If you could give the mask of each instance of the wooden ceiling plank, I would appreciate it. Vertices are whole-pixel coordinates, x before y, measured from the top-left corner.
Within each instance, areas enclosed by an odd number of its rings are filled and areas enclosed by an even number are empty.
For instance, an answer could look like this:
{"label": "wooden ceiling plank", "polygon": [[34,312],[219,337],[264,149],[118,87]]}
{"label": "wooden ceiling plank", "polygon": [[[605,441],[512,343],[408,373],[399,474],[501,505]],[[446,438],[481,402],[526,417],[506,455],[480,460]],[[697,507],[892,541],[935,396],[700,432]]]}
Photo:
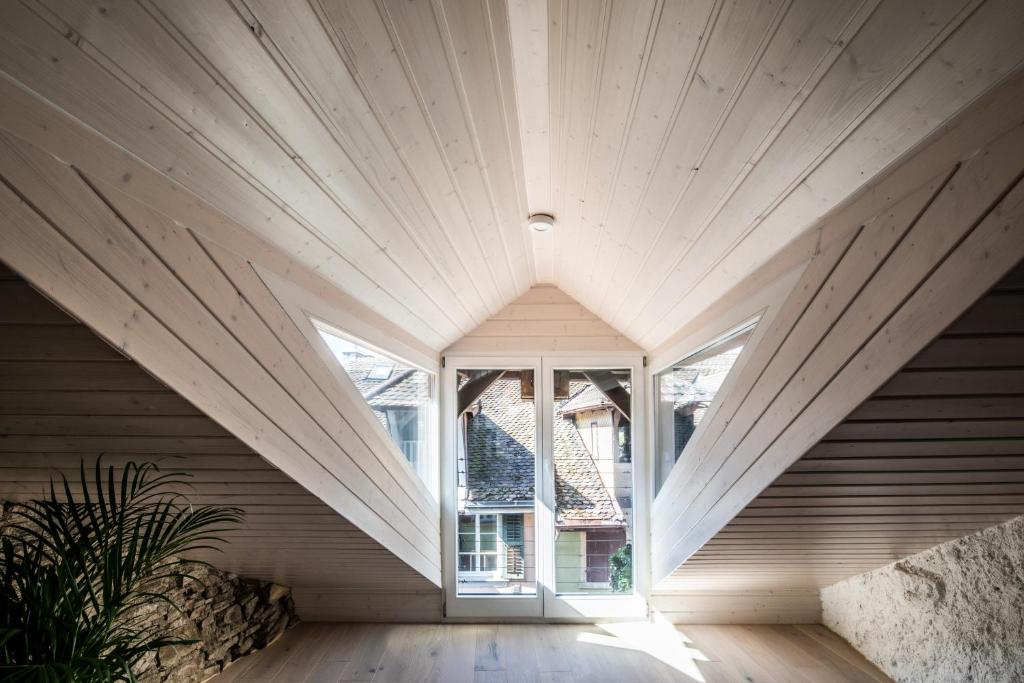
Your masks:
{"label": "wooden ceiling plank", "polygon": [[[593,213],[595,222],[609,241],[596,250],[593,271],[609,275],[618,284],[619,273],[611,265],[618,265],[628,250],[637,248],[625,239],[627,220],[639,206],[649,184],[654,181],[654,163],[665,153],[667,140],[684,104],[702,55],[710,43],[702,38],[710,32],[721,9],[721,4],[706,0],[687,3],[664,3],[644,50],[645,65],[641,65],[642,81],[626,122],[627,136],[615,152],[613,174],[607,197],[588,192],[588,197],[605,209]],[[602,317],[607,319],[607,312],[602,309],[606,287],[612,284],[599,281],[591,290],[584,287],[581,280],[558,279],[559,283],[587,305],[601,310]],[[567,73],[561,83],[560,108],[551,110],[556,121],[564,120],[568,112],[562,109],[576,109],[574,73]],[[576,238],[580,226],[572,221],[567,227],[572,234],[559,242],[555,267],[575,257],[577,246],[584,241]],[[555,179],[558,187],[582,182],[581,177],[569,175],[578,167],[569,165],[563,157]],[[572,134],[569,121],[558,127],[561,142]],[[578,216],[581,209],[580,202],[567,203],[568,216]],[[612,100],[625,100],[621,92],[612,91],[604,96]],[[611,64],[606,71],[616,74],[618,64]],[[619,58],[632,62],[632,55],[623,55]],[[562,146],[558,150],[564,155],[571,152]],[[610,139],[605,145],[615,145]],[[588,214],[592,213],[584,203]]]}
{"label": "wooden ceiling plank", "polygon": [[[276,49],[276,45],[318,45],[326,58],[335,53],[316,19],[300,41],[273,34],[239,3],[233,8],[226,2],[194,4],[153,0],[165,29],[186,36],[195,59],[208,61],[215,74],[225,80],[239,104],[267,123],[267,135],[295,155],[302,169],[352,220],[357,228],[369,236],[375,248],[391,257],[463,332],[479,322],[484,306],[463,263],[452,258],[436,218],[430,214],[394,150],[364,106],[357,112],[349,111],[364,101],[353,86],[346,89],[347,98],[321,102],[301,79],[301,74]],[[348,71],[339,59],[313,70],[312,74],[329,75],[335,89],[348,85]],[[323,231],[331,223],[310,220]],[[344,245],[357,239],[352,235],[338,241]]]}
{"label": "wooden ceiling plank", "polygon": [[[193,240],[167,239],[165,235],[153,234],[161,225],[161,216],[147,213],[141,206],[123,201],[116,206],[108,206],[109,199],[95,194],[73,171],[45,153],[26,145],[18,147],[8,143],[6,158],[0,162],[0,172],[7,181],[20,188],[35,206],[45,206],[47,219],[62,227],[109,273],[116,276],[127,290],[135,292],[141,304],[161,316],[183,341],[202,355],[226,377],[230,377],[242,393],[253,398],[275,396],[273,420],[279,424],[297,424],[306,440],[297,440],[308,456],[326,468],[319,458],[328,458],[331,474],[350,486],[361,480],[365,488],[353,486],[356,497],[373,496],[390,480],[378,481],[369,477],[352,454],[340,447],[266,369],[275,365],[262,365],[259,358],[239,341],[265,330],[263,323],[254,321],[247,335],[229,337],[231,314],[224,314],[225,325],[212,312],[208,306],[241,304],[233,315],[251,320],[253,315],[233,287],[225,289],[223,275]],[[431,529],[436,529],[432,520],[409,521],[398,502],[404,498],[404,490],[397,486],[377,508],[394,512],[393,525],[415,543],[439,544]],[[222,288],[218,296],[209,292],[219,284]],[[160,251],[153,252],[151,244],[159,245]],[[187,277],[187,287],[178,277]]]}
{"label": "wooden ceiling plank", "polygon": [[992,456],[987,454],[965,457],[948,456],[944,457],[931,457],[927,456],[896,458],[888,457],[862,458],[818,459],[802,458],[792,465],[786,472],[810,472],[919,471],[929,472],[947,470],[992,470],[1024,468],[1024,455],[1014,455]]}
{"label": "wooden ceiling plank", "polygon": [[808,507],[832,504],[842,506],[864,505],[863,506],[904,504],[909,505],[934,505],[938,504],[965,505],[978,503],[1013,504],[1024,502],[1024,485],[1018,485],[1017,494],[994,494],[984,493],[980,495],[902,495],[876,496],[865,495],[844,497],[826,495],[778,498],[759,496],[746,509],[767,508],[782,506]]}
{"label": "wooden ceiling plank", "polygon": [[[305,395],[308,408],[326,424],[332,425],[336,419],[329,413],[324,414],[325,403],[333,407],[334,414],[348,425],[351,429],[329,430],[345,437],[348,442],[355,436],[360,441],[352,446],[366,462],[372,458],[385,468],[387,474],[377,471],[377,465],[370,461],[369,468],[378,476],[387,477],[395,482],[403,494],[394,493],[398,500],[410,499],[422,512],[429,528],[433,527],[439,513],[437,502],[425,483],[412,472],[406,459],[387,434],[382,433],[380,422],[370,410],[363,411],[365,400],[344,391],[340,385],[345,378],[336,376],[304,336],[269,286],[249,262],[220,246],[199,238],[202,248],[219,267],[230,285],[243,297],[246,303],[277,339],[278,353],[287,353],[306,378],[296,377],[289,381],[297,395]],[[287,367],[291,365],[286,357],[281,361],[267,359],[271,367]],[[306,381],[317,388],[320,393],[302,388]],[[358,419],[361,414],[365,418],[361,426]],[[242,332],[240,336],[247,338],[249,334]],[[273,348],[275,344],[271,343],[265,348]],[[229,312],[227,319],[234,320]]]}
{"label": "wooden ceiling plank", "polygon": [[[383,12],[373,3],[319,3],[323,20],[349,52],[353,73],[382,124],[398,142],[403,153],[433,178],[432,182],[450,186],[453,190],[440,195],[458,203],[460,217],[453,206],[454,226],[469,223],[461,238],[482,254],[487,275],[481,277],[481,286],[495,289],[495,306],[507,302],[517,291],[508,269],[509,260],[502,246],[502,229],[488,196],[472,140],[472,133],[464,116],[435,18],[428,3],[398,8],[403,13],[417,15],[403,20],[393,11]],[[517,226],[521,226],[522,216],[517,216]]]}
{"label": "wooden ceiling plank", "polygon": [[[714,24],[705,31],[703,48],[692,74],[669,63],[656,63],[654,72],[666,80],[674,74],[687,77],[684,99],[666,120],[669,126],[655,155],[632,168],[650,169],[643,181],[628,179],[630,185],[643,185],[643,193],[635,198],[627,194],[627,203],[617,202],[606,222],[616,233],[614,242],[608,242],[590,275],[603,299],[601,313],[621,326],[621,308],[645,303],[631,294],[635,285],[664,274],[647,271],[646,263],[656,258],[652,252],[671,233],[675,238],[684,239],[678,226],[668,226],[668,220],[694,183],[701,184],[713,165],[716,145],[724,143],[733,155],[749,148],[776,123],[773,118],[786,111],[806,76],[825,53],[836,49],[818,37],[838,33],[854,12],[857,2],[833,3],[828,12],[819,4],[798,0],[794,2],[744,4],[723,4]],[[672,31],[660,31],[659,40],[667,42],[678,40]],[[781,61],[786,64],[787,79],[774,78]],[[664,83],[652,79],[652,89],[665,87]],[[621,254],[612,245],[629,245]],[[737,120],[746,120],[746,127],[737,126]],[[662,20],[669,27],[673,17]],[[598,274],[610,272],[610,279]]]}
{"label": "wooden ceiling plank", "polygon": [[1004,368],[1018,366],[1024,361],[1018,351],[1024,344],[1024,335],[1012,334],[999,336],[981,335],[947,337],[937,340],[919,354],[906,367],[911,370],[924,369],[974,368],[995,367]]}
{"label": "wooden ceiling plank", "polygon": [[[678,61],[675,73],[670,75],[667,70],[652,73],[650,69],[655,34],[661,22],[672,20],[666,16],[681,11],[692,17],[707,11],[705,2],[692,3],[695,7],[666,5],[650,0],[627,3],[611,3],[607,11],[604,44],[600,59],[600,70],[594,79],[595,103],[587,137],[585,157],[580,165],[569,167],[582,174],[566,183],[578,183],[580,202],[566,205],[559,213],[557,229],[574,231],[578,239],[570,237],[561,244],[571,247],[556,254],[558,283],[585,297],[603,284],[608,272],[594,269],[599,249],[607,245],[612,232],[608,217],[610,208],[614,206],[613,191],[617,184],[626,152],[631,147],[639,102],[650,78],[661,77],[659,85],[670,90],[677,85],[666,83],[670,78],[688,75]],[[690,47],[686,37],[676,49]],[[595,300],[590,296],[585,303],[594,304]]]}
{"label": "wooden ceiling plank", "polygon": [[[790,134],[791,119],[811,116],[806,110],[815,106],[815,99],[828,98],[829,116],[801,129],[828,135],[827,123],[842,126],[853,112],[836,106],[835,98],[824,95],[829,89],[830,66],[853,47],[852,41],[861,35],[862,25],[871,21],[876,2],[845,2],[827,8],[818,3],[796,0],[784,14],[767,45],[759,45],[759,52],[749,55],[756,63],[739,62],[747,70],[741,90],[731,98],[725,119],[717,123],[696,158],[674,174],[684,173],[669,194],[674,199],[656,219],[660,230],[650,233],[643,259],[628,271],[634,277],[609,290],[614,307],[610,319],[624,326],[655,303],[649,299],[669,273],[673,263],[699,239],[714,214],[729,200],[746,205],[754,197],[736,193],[740,184],[762,164],[762,159],[773,150],[776,139]],[[797,149],[789,148],[789,155],[806,154],[816,146],[813,138],[802,138]],[[870,87],[855,94],[844,92],[846,97],[871,97]],[[738,55],[723,53],[720,59],[729,60],[745,56],[741,51]],[[908,43],[919,43],[921,36],[908,36]],[[779,183],[778,170],[789,166],[771,166]],[[842,73],[842,77],[851,78],[853,73]]]}
{"label": "wooden ceiling plank", "polygon": [[[4,37],[0,60],[0,69],[29,89],[83,121],[142,160],[252,230],[301,258],[310,257],[314,266],[333,261],[326,270],[345,288],[365,295],[370,304],[393,312],[398,319],[416,318],[416,313],[403,302],[406,293],[397,279],[384,289],[379,284],[393,269],[383,264],[374,279],[367,276],[364,267],[381,259],[380,254],[358,263],[340,258],[291,213],[249,184],[239,183],[237,175],[226,170],[227,159],[199,143],[199,136],[191,136],[177,124],[174,113],[152,100],[145,102],[59,33],[17,3],[5,3],[2,8]],[[28,122],[11,121],[3,127],[16,128]],[[5,107],[5,116],[16,116],[19,110]],[[318,242],[324,251],[309,248]],[[103,60],[103,55],[93,54],[94,58]],[[216,88],[208,78],[208,87]],[[141,61],[133,56],[131,62]]]}
{"label": "wooden ceiling plank", "polygon": [[464,105],[465,115],[480,164],[479,171],[482,176],[501,229],[501,241],[512,286],[508,293],[523,291],[534,283],[530,237],[524,218],[528,213],[525,190],[524,170],[515,140],[519,137],[512,47],[505,1],[471,2],[442,0],[434,5],[438,25],[441,29],[448,55]]}
{"label": "wooden ceiling plank", "polygon": [[415,347],[418,353],[430,355],[443,346],[437,333],[417,319],[410,319],[399,309],[390,308],[389,299],[378,301],[374,298],[381,293],[364,278],[345,285],[352,293],[343,292],[328,276],[338,271],[332,260],[321,263],[316,271],[288,256],[285,252],[244,228],[226,215],[179,185],[172,179],[111,144],[94,130],[86,128],[66,114],[38,99],[6,78],[0,78],[0,94],[6,106],[0,111],[0,127],[37,147],[55,153],[89,177],[104,192],[123,192],[210,239],[230,246],[270,271],[285,274],[312,295],[351,313],[405,345]]}
{"label": "wooden ceiling plank", "polygon": [[564,272],[568,270],[580,244],[586,239],[579,226],[571,217],[578,215],[580,203],[585,201],[584,170],[593,141],[592,132],[600,97],[600,85],[608,43],[610,24],[611,2],[553,2],[549,4],[553,19],[553,29],[557,27],[564,39],[559,43],[562,53],[552,67],[560,72],[552,81],[557,90],[552,91],[553,210],[555,217],[566,216],[565,224],[558,223],[554,235],[554,283],[562,285],[566,284]]}
{"label": "wooden ceiling plank", "polygon": [[[214,261],[212,245],[205,249],[190,232],[122,195],[107,196],[118,213],[129,222],[140,237],[189,287],[223,326],[238,340],[244,340],[249,353],[265,368],[272,368],[275,380],[389,499],[399,505],[420,528],[431,530],[435,524],[436,511],[430,494],[422,489],[422,482],[400,463],[398,467],[387,467],[388,460],[377,456],[382,451],[393,456],[390,441],[379,440],[375,450],[367,443],[367,437],[355,429],[347,416],[352,414],[351,406],[343,406],[328,397],[296,358],[309,345],[295,338],[286,346],[279,336],[294,327],[278,305],[276,317],[267,318],[272,309],[265,307],[258,313],[249,300],[269,295],[263,282],[253,275],[248,281],[231,280],[227,271],[251,270],[251,266],[236,256],[232,259],[223,250],[216,252],[221,259]],[[318,362],[311,371],[331,376],[326,367]]]}
{"label": "wooden ceiling plank", "polygon": [[[511,0],[505,3],[507,8],[508,30],[514,81],[514,100],[517,113],[523,190],[528,215],[553,211],[551,141],[551,93],[549,73],[549,59],[550,43],[548,27],[548,2],[544,0]],[[553,235],[533,232],[530,236],[533,262],[533,282],[550,283],[554,280]]]}
{"label": "wooden ceiling plank", "polygon": [[7,391],[20,391],[38,388],[69,391],[95,388],[102,391],[161,391],[164,387],[146,372],[130,362],[122,361],[109,363],[77,362],[27,361],[0,361],[0,385]]}
{"label": "wooden ceiling plank", "polygon": [[903,371],[899,373],[875,394],[880,397],[926,395],[965,396],[999,394],[1024,394],[1024,368],[1002,368],[990,370],[971,368],[964,369]]}
{"label": "wooden ceiling plank", "polygon": [[[310,458],[298,455],[295,443],[259,414],[257,410],[145,309],[59,233],[5,187],[0,192],[7,220],[3,225],[7,247],[6,256],[43,291],[65,303],[69,310],[89,319],[99,333],[123,346],[131,345],[134,356],[174,386],[189,387],[182,393],[208,414],[217,415],[220,422],[233,433],[253,436],[252,429],[259,424],[261,450],[296,475],[297,480],[398,553],[419,571],[439,582],[439,568],[369,507],[345,489],[335,477],[313,466]],[[179,312],[169,303],[172,296],[180,294],[180,286],[167,279],[154,259],[148,261],[129,255],[119,263],[116,258],[120,250],[133,248],[132,240],[114,239],[122,231],[101,232],[102,248],[93,255],[107,260],[106,267],[116,270],[133,262],[149,266],[142,269],[161,299],[160,307],[171,319],[195,308],[184,302]],[[12,170],[11,146],[6,145],[4,176],[8,179],[29,170],[20,154],[22,165]],[[66,228],[75,227],[80,239],[88,239],[88,223],[79,215]],[[60,216],[62,198],[51,195],[44,203],[53,218]],[[204,324],[197,328],[187,325],[178,329],[179,333],[207,335],[217,327]],[[79,180],[65,178],[61,192],[74,192]],[[243,361],[246,354],[228,351],[236,361]],[[224,340],[191,340],[200,346]],[[72,212],[89,209],[89,203],[77,206]],[[104,224],[108,230],[117,226],[107,220]],[[39,191],[39,187],[24,187],[27,192]],[[279,407],[287,407],[287,401],[278,401]],[[103,301],[105,305],[97,308],[94,301]],[[232,361],[220,366],[231,367]],[[140,283],[137,290],[146,290]]]}
{"label": "wooden ceiling plank", "polygon": [[[672,303],[672,312],[656,306],[638,322],[649,326],[652,336],[660,333],[652,325],[673,318],[694,282],[715,270],[746,271],[754,264],[731,257],[731,251],[738,242],[750,241],[741,258],[766,258],[778,245],[799,234],[830,209],[840,204],[868,179],[880,173],[928,138],[932,132],[1020,67],[1024,59],[1024,46],[1012,38],[1024,28],[1024,15],[1015,4],[964,2],[928,4],[931,20],[947,24],[936,34],[916,16],[902,15],[919,9],[907,3],[887,0],[852,41],[830,74],[801,105],[800,112],[735,192],[739,201],[730,201],[692,247],[685,268],[676,268],[658,291],[658,300]],[[801,166],[795,159],[806,151],[807,131],[819,131],[838,122],[836,104],[854,92],[832,77],[853,68],[855,72],[888,51],[892,39],[886,35],[897,26],[917,26],[919,31],[900,40],[910,51],[885,56],[887,67],[872,74],[879,86],[872,100],[804,170],[796,173],[784,190],[777,169]],[[885,70],[898,64],[900,72],[883,85]],[[750,201],[763,191],[770,203],[759,205]],[[851,77],[860,84],[855,89],[863,95],[863,72]],[[910,111],[927,112],[927,119],[911,115]],[[740,225],[745,226],[738,237],[733,230]],[[978,72],[987,74],[984,79],[975,79]],[[858,96],[845,101],[853,106]]]}
{"label": "wooden ceiling plank", "polygon": [[[0,326],[0,361],[32,361],[47,360],[87,362],[120,361],[126,359],[123,355],[98,339],[88,330],[75,327],[44,325],[18,325],[14,326]],[[52,334],[54,329],[62,330],[57,334]]]}
{"label": "wooden ceiling plank", "polygon": [[[693,499],[699,509],[719,508],[720,513],[694,525],[677,514],[681,527],[654,526],[655,533],[670,538],[691,537],[685,547],[693,552],[758,493],[739,484],[775,469],[771,479],[818,440],[822,424],[831,426],[868,394],[880,383],[923,346],[923,341],[936,335],[1020,259],[1018,233],[1020,190],[1013,191],[986,217],[990,204],[1014,187],[1020,168],[1013,149],[1024,142],[1024,129],[1017,127],[964,165],[948,188],[934,203],[868,282],[819,347],[802,364],[798,377],[779,394],[808,391],[808,380],[822,372],[830,378],[822,389],[810,389],[813,409],[802,410],[776,424],[784,429],[774,433],[773,419],[759,421],[744,438],[753,443],[772,443],[765,455],[787,453],[789,462],[772,464],[750,451],[740,460],[728,459],[714,479],[697,478],[698,490],[704,481],[713,482]],[[892,289],[886,283],[911,293],[905,304],[893,312]],[[944,316],[927,304],[941,291],[956,299],[944,299]],[[1007,251],[998,259],[1000,265],[991,271],[988,250],[996,244]],[[664,575],[671,572],[669,552],[656,559],[656,570]],[[914,314],[917,306],[924,306],[934,315],[925,322]],[[787,401],[776,402],[774,411],[790,411]],[[897,343],[907,356],[898,358],[893,355]],[[868,315],[878,334],[861,322]],[[724,499],[733,500],[729,514],[725,510]],[[838,360],[839,364],[830,372],[823,369]],[[922,231],[927,231],[928,239],[917,242]],[[975,277],[969,284],[964,281],[968,272]],[[687,509],[688,501],[683,500],[678,509]],[[693,532],[683,532],[682,526],[692,526]],[[986,218],[974,228],[979,215]],[[922,277],[928,285],[919,286]]]}
{"label": "wooden ceiling plank", "polygon": [[[388,287],[390,273],[395,291],[405,291],[440,329],[456,335],[473,324],[461,317],[457,300],[446,299],[442,279],[424,258],[422,250],[396,222],[396,218],[343,152],[339,154],[337,144],[260,47],[248,25],[225,3],[165,3],[162,7],[127,5],[113,10],[97,4],[47,0],[87,41],[83,49],[95,56],[101,56],[149,93],[227,159],[234,169],[294,212],[333,249]],[[243,120],[246,125],[228,126],[223,121]],[[217,49],[229,46],[227,58]]]}
{"label": "wooden ceiling plank", "polygon": [[[714,439],[704,436],[686,456],[686,470],[677,476],[674,472],[666,488],[676,480],[681,488],[671,488],[676,522],[684,517],[686,507],[699,496],[704,485],[725,462],[711,462],[708,456],[714,450],[732,454],[758,425],[763,416],[791,383],[811,355],[875,274],[879,259],[884,259],[896,248],[916,217],[928,206],[949,179],[948,171],[902,199],[876,220],[863,227],[840,257],[830,256],[826,261],[837,260],[834,270],[807,271],[795,290],[811,297],[798,318],[791,321],[792,329],[782,329],[773,339],[761,341],[767,366],[745,369],[733,391],[742,396],[729,420],[718,420],[721,426]],[[655,518],[661,517],[660,511],[656,509]]]}
{"label": "wooden ceiling plank", "polygon": [[245,0],[234,4],[261,29],[257,36],[279,65],[307,93],[310,103],[356,163],[362,162],[384,196],[404,206],[404,212],[425,235],[417,243],[421,248],[439,251],[434,257],[438,267],[452,282],[456,293],[468,297],[467,309],[478,323],[487,312],[500,308],[501,297],[470,231],[469,224],[439,157],[428,148],[419,152],[403,138],[408,132],[394,130],[386,124],[378,103],[367,93],[365,85],[354,71],[350,51],[340,40],[334,30],[311,5],[254,0]]}

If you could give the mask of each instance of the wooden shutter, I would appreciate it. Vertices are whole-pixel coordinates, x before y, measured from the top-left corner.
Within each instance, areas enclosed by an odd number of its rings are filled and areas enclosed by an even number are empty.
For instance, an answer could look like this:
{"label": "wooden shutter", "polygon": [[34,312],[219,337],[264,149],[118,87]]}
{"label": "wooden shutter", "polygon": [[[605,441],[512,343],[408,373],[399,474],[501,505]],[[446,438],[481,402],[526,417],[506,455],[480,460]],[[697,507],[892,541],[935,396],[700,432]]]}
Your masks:
{"label": "wooden shutter", "polygon": [[522,514],[502,515],[503,523],[503,538],[505,547],[506,563],[506,578],[523,578],[525,573],[524,540],[524,518]]}

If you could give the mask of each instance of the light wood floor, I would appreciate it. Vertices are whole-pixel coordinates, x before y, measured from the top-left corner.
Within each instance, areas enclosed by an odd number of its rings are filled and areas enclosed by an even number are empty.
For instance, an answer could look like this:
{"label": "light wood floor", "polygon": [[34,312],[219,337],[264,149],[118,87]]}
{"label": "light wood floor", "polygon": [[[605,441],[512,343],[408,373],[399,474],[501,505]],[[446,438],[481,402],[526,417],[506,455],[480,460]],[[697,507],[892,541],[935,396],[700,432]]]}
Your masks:
{"label": "light wood floor", "polygon": [[473,683],[648,683],[688,682],[727,683],[876,683],[891,681],[824,626],[661,626],[638,624],[598,626],[554,625],[436,625],[374,624],[310,624],[299,624],[266,649],[236,662],[212,682],[332,683],[341,681]]}

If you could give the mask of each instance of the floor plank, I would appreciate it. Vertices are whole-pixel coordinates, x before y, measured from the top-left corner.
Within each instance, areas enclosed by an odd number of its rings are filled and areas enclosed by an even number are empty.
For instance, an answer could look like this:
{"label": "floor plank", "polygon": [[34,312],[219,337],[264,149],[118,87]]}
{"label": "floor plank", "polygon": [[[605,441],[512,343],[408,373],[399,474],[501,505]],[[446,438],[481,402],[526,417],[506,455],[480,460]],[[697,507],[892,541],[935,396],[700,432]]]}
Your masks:
{"label": "floor plank", "polygon": [[689,625],[676,627],[646,623],[595,625],[488,624],[472,625],[432,624],[307,624],[301,624],[269,647],[236,663],[210,683],[261,681],[265,683],[338,683],[342,681],[477,683],[596,683],[640,680],[655,683],[891,683],[889,679],[839,638],[821,626],[757,626]]}

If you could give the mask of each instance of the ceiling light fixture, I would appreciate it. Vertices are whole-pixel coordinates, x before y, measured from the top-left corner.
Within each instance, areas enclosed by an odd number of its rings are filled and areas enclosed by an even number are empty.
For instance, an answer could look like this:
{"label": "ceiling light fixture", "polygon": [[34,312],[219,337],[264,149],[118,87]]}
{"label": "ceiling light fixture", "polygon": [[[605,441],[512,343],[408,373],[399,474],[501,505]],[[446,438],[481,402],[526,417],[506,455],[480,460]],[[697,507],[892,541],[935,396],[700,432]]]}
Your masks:
{"label": "ceiling light fixture", "polygon": [[530,216],[528,220],[529,228],[535,232],[542,233],[549,232],[554,226],[554,218],[551,214],[538,213]]}

